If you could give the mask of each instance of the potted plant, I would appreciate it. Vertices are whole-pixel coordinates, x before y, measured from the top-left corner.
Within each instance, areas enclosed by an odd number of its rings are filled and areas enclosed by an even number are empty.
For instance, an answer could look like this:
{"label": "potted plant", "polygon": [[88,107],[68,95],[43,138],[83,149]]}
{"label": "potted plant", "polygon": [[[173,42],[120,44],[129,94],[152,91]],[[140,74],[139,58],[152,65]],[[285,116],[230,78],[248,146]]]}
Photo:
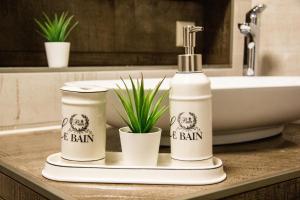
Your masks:
{"label": "potted plant", "polygon": [[48,14],[43,13],[44,17],[44,21],[40,21],[36,19],[34,19],[40,30],[38,32],[48,41],[45,44],[46,54],[49,68],[60,68],[68,66],[70,47],[70,42],[65,42],[69,35],[72,30],[77,26],[78,22],[72,23],[73,16],[68,16],[68,12],[64,12],[58,17],[56,13],[51,20],[47,15]]}
{"label": "potted plant", "polygon": [[154,126],[167,109],[167,106],[162,106],[162,102],[167,95],[167,92],[159,97],[156,97],[159,89],[165,78],[164,78],[158,83],[154,89],[147,91],[144,87],[144,80],[142,74],[141,80],[137,79],[135,83],[129,75],[131,90],[129,88],[123,78],[121,78],[122,82],[124,85],[125,92],[122,93],[121,86],[117,85],[118,89],[114,90],[119,99],[122,104],[126,114],[126,116],[120,115],[122,119],[127,125],[127,127],[120,128],[119,131],[124,162],[129,165],[134,165],[153,166],[157,164],[161,134],[162,129]]}

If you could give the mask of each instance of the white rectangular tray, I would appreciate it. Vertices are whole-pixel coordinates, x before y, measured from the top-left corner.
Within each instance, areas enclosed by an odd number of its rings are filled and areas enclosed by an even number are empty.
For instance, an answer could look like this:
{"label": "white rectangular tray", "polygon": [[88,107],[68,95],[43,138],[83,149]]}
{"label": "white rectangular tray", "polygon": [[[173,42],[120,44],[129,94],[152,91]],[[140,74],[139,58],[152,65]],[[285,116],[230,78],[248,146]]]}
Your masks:
{"label": "white rectangular tray", "polygon": [[189,185],[202,185],[218,183],[226,179],[226,175],[223,169],[223,164],[221,160],[215,157],[202,161],[180,161],[171,159],[170,154],[164,153],[159,154],[158,165],[153,167],[145,166],[129,166],[124,164],[122,160],[122,153],[118,152],[106,152],[106,158],[102,160],[89,162],[79,162],[66,160],[60,157],[60,153],[53,154],[48,157],[41,175],[49,179],[58,181],[77,182],[87,182],[110,183],[125,183],[148,184],[166,184]]}

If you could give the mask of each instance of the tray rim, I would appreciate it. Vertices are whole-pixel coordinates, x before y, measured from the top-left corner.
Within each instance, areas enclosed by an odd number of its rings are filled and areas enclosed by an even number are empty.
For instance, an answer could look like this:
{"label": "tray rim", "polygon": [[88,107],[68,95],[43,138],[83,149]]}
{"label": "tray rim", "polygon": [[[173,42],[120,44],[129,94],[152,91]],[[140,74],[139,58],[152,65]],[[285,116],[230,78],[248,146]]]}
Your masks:
{"label": "tray rim", "polygon": [[[125,165],[115,165],[95,164],[88,166],[88,163],[100,161],[105,161],[105,159],[106,158],[95,161],[75,161],[67,160],[60,156],[60,152],[49,155],[47,158],[45,162],[51,165],[59,167],[80,168],[88,168],[109,169],[120,169],[137,170],[135,169],[144,170],[211,170],[221,168],[224,166],[222,160],[214,156],[211,158],[215,164],[211,166],[176,166],[172,167],[164,166],[147,166]],[[59,156],[62,160],[66,162],[66,164],[66,165],[57,164],[50,160],[51,158],[57,156]],[[195,162],[202,162],[200,161],[186,161],[176,160],[174,161],[181,162],[188,162],[192,164],[198,164]],[[170,155],[170,153],[159,153],[159,156],[166,156]],[[106,154],[106,155],[113,154],[121,154],[121,152],[105,152],[110,154]],[[75,162],[73,163],[67,163],[68,162]],[[170,159],[172,159],[171,156]]]}
{"label": "tray rim", "polygon": [[[196,168],[192,169],[188,168],[177,169],[167,168],[163,169],[153,168],[143,169],[145,168],[121,168],[99,167],[89,167],[75,166],[71,167],[67,166],[55,165],[45,161],[45,165],[42,171],[42,176],[50,180],[62,182],[85,183],[97,183],[130,184],[161,185],[207,185],[216,184],[221,182],[227,179],[227,175],[224,171],[222,161],[220,167],[216,168],[206,169]],[[120,176],[117,174],[121,173],[126,174],[127,171],[128,176]],[[58,153],[47,156],[60,156]],[[219,158],[213,157],[217,160],[221,161]],[[207,171],[207,177],[205,174]]]}

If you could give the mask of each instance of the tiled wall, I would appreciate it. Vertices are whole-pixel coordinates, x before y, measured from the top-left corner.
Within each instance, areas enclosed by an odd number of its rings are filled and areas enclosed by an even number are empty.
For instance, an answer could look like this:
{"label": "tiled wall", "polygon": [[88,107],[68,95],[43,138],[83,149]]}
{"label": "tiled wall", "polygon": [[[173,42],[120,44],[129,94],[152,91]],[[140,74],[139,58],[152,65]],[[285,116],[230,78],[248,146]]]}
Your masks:
{"label": "tiled wall", "polygon": [[4,73],[0,74],[0,132],[6,130],[35,127],[36,126],[47,126],[60,124],[61,102],[60,104],[61,98],[59,88],[66,82],[82,80],[96,80],[100,79],[104,80],[109,79],[118,79],[121,77],[127,77],[129,73],[134,77],[139,77],[141,72],[147,77],[157,77],[170,76],[174,75],[175,70],[149,70],[145,71],[143,70],[139,71],[135,70],[136,71],[115,71],[81,72],[33,73]]}
{"label": "tiled wall", "polygon": [[252,6],[261,3],[266,4],[266,8],[260,16],[261,20],[260,33],[260,37],[259,41],[260,45],[258,55],[258,65],[260,68],[262,75],[300,75],[300,0],[252,0]]}

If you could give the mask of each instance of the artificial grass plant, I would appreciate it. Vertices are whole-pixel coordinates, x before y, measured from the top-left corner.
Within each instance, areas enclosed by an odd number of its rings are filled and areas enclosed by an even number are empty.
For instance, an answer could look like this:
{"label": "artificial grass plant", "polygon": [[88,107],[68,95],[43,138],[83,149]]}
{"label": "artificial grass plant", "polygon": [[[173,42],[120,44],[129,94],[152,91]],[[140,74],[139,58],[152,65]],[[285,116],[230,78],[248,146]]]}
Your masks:
{"label": "artificial grass plant", "polygon": [[124,85],[126,90],[123,93],[121,87],[117,84],[118,89],[114,90],[119,99],[122,104],[125,111],[127,117],[124,117],[121,113],[120,115],[123,120],[127,125],[130,129],[132,133],[149,133],[155,125],[159,119],[167,110],[167,106],[162,106],[162,102],[169,92],[165,92],[161,97],[156,98],[158,91],[165,78],[164,78],[156,85],[154,89],[147,91],[144,87],[144,79],[142,73],[141,79],[136,79],[135,83],[130,75],[129,77],[131,86],[131,92],[129,89],[123,78],[121,77],[122,82]]}
{"label": "artificial grass plant", "polygon": [[59,17],[56,13],[51,20],[46,13],[43,13],[45,20],[41,22],[40,20],[34,19],[36,23],[40,29],[39,33],[49,42],[64,42],[67,38],[72,30],[77,26],[78,22],[78,21],[72,24],[72,20],[74,16],[68,16],[68,12],[62,12],[62,13]]}

